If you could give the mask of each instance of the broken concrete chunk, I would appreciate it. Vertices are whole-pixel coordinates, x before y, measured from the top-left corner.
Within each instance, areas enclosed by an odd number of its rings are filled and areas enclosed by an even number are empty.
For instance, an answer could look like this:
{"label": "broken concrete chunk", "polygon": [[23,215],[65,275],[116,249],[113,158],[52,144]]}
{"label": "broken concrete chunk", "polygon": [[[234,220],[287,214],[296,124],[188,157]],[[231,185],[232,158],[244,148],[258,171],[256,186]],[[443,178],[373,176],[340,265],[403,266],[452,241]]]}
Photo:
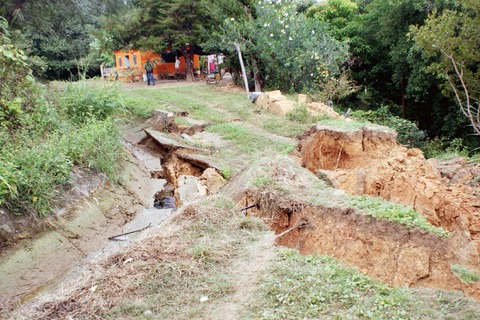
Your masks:
{"label": "broken concrete chunk", "polygon": [[178,207],[198,200],[207,195],[207,187],[201,183],[199,178],[193,176],[185,175],[180,175],[176,181],[177,187],[175,191],[175,197]]}
{"label": "broken concrete chunk", "polygon": [[153,110],[151,116],[151,118],[146,121],[147,126],[150,127],[155,130],[162,131],[169,129],[174,123],[175,117],[175,115],[171,112],[169,112],[161,110]]}
{"label": "broken concrete chunk", "polygon": [[190,146],[183,144],[168,137],[158,131],[149,129],[144,129],[144,130],[147,134],[149,136],[153,139],[163,147],[169,149],[174,150],[182,148],[187,149],[192,149]]}

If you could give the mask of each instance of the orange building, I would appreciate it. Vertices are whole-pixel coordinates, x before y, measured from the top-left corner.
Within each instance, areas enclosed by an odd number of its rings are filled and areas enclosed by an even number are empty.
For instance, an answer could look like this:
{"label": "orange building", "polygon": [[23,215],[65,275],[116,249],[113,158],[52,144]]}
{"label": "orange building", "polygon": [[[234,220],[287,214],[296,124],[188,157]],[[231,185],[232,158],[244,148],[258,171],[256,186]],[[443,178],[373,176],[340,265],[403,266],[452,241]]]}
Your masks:
{"label": "orange building", "polygon": [[[180,61],[180,66],[178,70],[175,69],[175,52],[171,52],[162,54],[155,53],[148,51],[131,50],[127,51],[116,50],[114,53],[115,55],[116,70],[118,75],[121,79],[129,82],[140,81],[145,73],[144,65],[148,59],[154,63],[154,69],[153,74],[156,79],[162,79],[184,77],[186,72],[186,65],[184,57],[180,55],[178,57]],[[193,66],[195,70],[198,70],[200,66],[200,62],[199,55],[194,54]]]}

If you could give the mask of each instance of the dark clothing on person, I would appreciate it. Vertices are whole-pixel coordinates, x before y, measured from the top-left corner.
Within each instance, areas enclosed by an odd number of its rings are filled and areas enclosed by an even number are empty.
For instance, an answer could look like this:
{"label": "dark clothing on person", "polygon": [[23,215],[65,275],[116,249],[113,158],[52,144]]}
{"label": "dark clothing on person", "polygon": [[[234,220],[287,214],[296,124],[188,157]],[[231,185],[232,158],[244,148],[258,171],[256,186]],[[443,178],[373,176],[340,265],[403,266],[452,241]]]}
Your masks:
{"label": "dark clothing on person", "polygon": [[152,82],[152,85],[155,85],[155,80],[153,74],[153,70],[154,68],[152,63],[148,60],[147,61],[145,64],[144,68],[146,72],[147,78],[147,85],[150,85],[150,82]]}

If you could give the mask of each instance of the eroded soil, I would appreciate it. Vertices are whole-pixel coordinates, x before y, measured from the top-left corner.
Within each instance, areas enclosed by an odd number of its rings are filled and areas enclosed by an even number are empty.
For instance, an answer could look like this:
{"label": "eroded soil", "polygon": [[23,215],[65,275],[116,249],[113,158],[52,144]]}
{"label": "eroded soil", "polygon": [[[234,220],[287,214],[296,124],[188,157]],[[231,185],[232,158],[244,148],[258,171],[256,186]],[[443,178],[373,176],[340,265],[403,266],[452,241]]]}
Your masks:
{"label": "eroded soil", "polygon": [[[355,195],[379,196],[387,200],[407,206],[424,215],[431,224],[442,227],[450,231],[458,231],[455,238],[457,242],[463,242],[464,247],[471,243],[478,251],[480,247],[480,223],[479,190],[471,181],[479,174],[478,168],[472,167],[470,171],[466,166],[457,165],[457,171],[448,170],[447,166],[443,166],[443,175],[437,167],[441,166],[434,160],[427,161],[419,149],[408,149],[398,143],[395,138],[396,134],[386,128],[377,126],[366,127],[357,131],[340,131],[318,125],[301,143],[302,164],[315,174],[326,174],[336,187]],[[478,271],[480,262],[477,252],[458,256],[462,263]],[[461,252],[462,248],[457,248],[456,252]],[[456,178],[447,179],[449,175]],[[459,247],[457,243],[452,245]],[[463,240],[459,239],[462,234]]]}
{"label": "eroded soil", "polygon": [[[148,121],[125,130],[125,143],[130,155],[121,185],[114,188],[105,183],[75,202],[71,210],[64,212],[52,224],[53,230],[42,234],[35,240],[18,246],[2,259],[0,273],[7,275],[1,283],[1,302],[4,308],[19,302],[26,302],[85,258],[111,243],[108,237],[129,231],[142,229],[149,218],[134,220],[138,216],[151,217],[150,213],[165,209],[152,207],[167,197],[174,197],[176,207],[194,206],[211,195],[220,192],[231,195],[239,208],[247,208],[244,214],[262,217],[276,233],[276,244],[297,248],[301,253],[319,253],[331,255],[356,267],[362,272],[393,286],[424,287],[460,290],[480,300],[480,286],[476,283],[468,284],[460,280],[452,271],[451,264],[460,264],[478,270],[480,266],[478,251],[480,247],[480,213],[478,203],[478,194],[474,180],[478,172],[462,168],[462,173],[454,174],[434,161],[426,161],[419,150],[405,148],[397,143],[393,132],[381,127],[365,128],[359,131],[347,132],[320,126],[306,134],[299,145],[300,159],[285,158],[275,159],[273,163],[249,166],[227,184],[221,175],[222,167],[215,158],[215,150],[229,144],[220,138],[202,131],[206,124],[192,120],[192,125],[183,127],[175,125],[173,118],[188,114],[174,114],[157,110]],[[368,194],[406,205],[425,215],[432,224],[452,231],[452,237],[447,239],[413,229],[408,229],[392,222],[363,215],[345,206],[346,193],[325,186],[325,194],[310,194],[319,181],[316,175],[320,172],[327,175],[335,187],[352,194]],[[240,267],[251,268],[243,273],[240,268],[235,276],[246,284],[234,295],[235,301],[218,308],[218,314],[236,314],[251,293],[258,273],[273,255],[271,238],[260,241],[261,250],[255,255],[256,245],[250,252],[255,262],[238,263]],[[267,175],[272,184],[251,188],[248,183],[257,175],[263,178]],[[328,198],[328,204],[313,203],[310,198]],[[171,211],[154,222],[158,226]],[[75,303],[74,297],[66,301]],[[117,263],[125,264],[126,259]]]}

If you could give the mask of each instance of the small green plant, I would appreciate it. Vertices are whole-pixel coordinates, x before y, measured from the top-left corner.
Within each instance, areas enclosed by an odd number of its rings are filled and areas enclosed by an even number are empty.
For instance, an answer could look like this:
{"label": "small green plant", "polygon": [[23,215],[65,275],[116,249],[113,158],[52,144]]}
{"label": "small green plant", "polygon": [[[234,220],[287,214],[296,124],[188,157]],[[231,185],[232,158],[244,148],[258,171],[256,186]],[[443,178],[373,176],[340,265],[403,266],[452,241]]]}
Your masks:
{"label": "small green plant", "polygon": [[317,177],[322,181],[329,187],[334,187],[334,185],[332,181],[330,179],[324,172],[318,171],[317,173]]}
{"label": "small green plant", "polygon": [[456,138],[450,141],[444,137],[442,138],[435,138],[431,140],[427,143],[423,149],[424,153],[427,158],[448,159],[459,157],[468,157],[468,152],[467,148],[463,145],[463,139],[459,138]]}
{"label": "small green plant", "polygon": [[234,173],[234,169],[230,167],[227,166],[222,169],[221,174],[222,175],[224,179],[228,180],[232,177]]}
{"label": "small green plant", "polygon": [[192,255],[194,259],[198,260],[205,264],[208,264],[215,263],[215,260],[213,259],[213,255],[211,250],[201,245],[196,245],[193,249]]}
{"label": "small green plant", "polygon": [[292,121],[295,121],[301,123],[307,123],[307,122],[311,117],[306,106],[304,105],[300,105],[295,107],[293,107],[295,108],[291,111],[287,113],[287,118]]}
{"label": "small green plant", "polygon": [[239,228],[243,230],[256,231],[264,231],[268,228],[267,227],[263,221],[260,218],[252,216],[245,216],[239,223]]}
{"label": "small green plant", "polygon": [[258,287],[254,300],[251,300],[245,313],[246,318],[257,319],[345,319],[408,318],[405,309],[410,298],[409,293],[405,290],[389,288],[372,280],[356,271],[345,266],[330,257],[317,255],[301,256],[297,251],[290,249],[282,249],[278,257]]}
{"label": "small green plant", "polygon": [[274,181],[270,175],[266,174],[262,175],[260,175],[254,178],[251,182],[252,186],[259,188],[265,188],[274,184]]}
{"label": "small green plant", "polygon": [[478,272],[467,269],[465,266],[459,265],[452,265],[451,267],[453,272],[461,279],[465,282],[469,283],[473,282],[477,282],[480,280],[480,276]]}

